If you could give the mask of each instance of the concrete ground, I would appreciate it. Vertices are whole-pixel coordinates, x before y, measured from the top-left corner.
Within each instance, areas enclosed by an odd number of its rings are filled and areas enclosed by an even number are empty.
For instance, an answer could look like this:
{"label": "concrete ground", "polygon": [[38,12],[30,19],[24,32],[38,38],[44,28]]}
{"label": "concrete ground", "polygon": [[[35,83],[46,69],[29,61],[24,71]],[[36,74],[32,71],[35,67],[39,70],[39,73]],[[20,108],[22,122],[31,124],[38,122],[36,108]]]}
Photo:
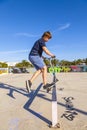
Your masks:
{"label": "concrete ground", "polygon": [[[27,93],[25,86],[25,81],[29,79],[32,75],[33,74],[7,74],[5,75],[0,75],[0,130],[50,130],[50,129],[54,130],[56,128],[49,128],[49,125],[52,121],[52,107],[51,109],[52,103],[52,90],[48,93],[39,85],[43,82],[42,81],[41,75],[34,81],[32,86],[32,90],[30,94]],[[87,130],[87,73],[76,73],[72,72],[74,73],[57,73],[56,75],[59,80],[60,81],[56,83],[57,88],[58,106],[57,104],[58,112],[58,123],[60,124],[60,128],[56,129],[63,130]],[[48,82],[51,82],[53,79],[52,74],[48,74],[47,77]]]}

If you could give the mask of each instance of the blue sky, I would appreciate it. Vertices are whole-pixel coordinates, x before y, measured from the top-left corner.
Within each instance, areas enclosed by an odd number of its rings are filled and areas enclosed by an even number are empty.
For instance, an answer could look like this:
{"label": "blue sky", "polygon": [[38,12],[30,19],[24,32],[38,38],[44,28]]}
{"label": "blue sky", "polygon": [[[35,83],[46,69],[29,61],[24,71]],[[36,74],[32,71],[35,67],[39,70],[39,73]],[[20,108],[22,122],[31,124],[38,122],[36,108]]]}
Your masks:
{"label": "blue sky", "polygon": [[28,60],[28,54],[35,41],[40,38],[44,31],[51,31],[53,38],[46,43],[49,50],[56,55],[59,60],[70,60],[70,61],[81,58],[87,58],[87,0],[0,0],[0,61],[4,61],[15,62],[19,61],[19,62],[24,59]]}

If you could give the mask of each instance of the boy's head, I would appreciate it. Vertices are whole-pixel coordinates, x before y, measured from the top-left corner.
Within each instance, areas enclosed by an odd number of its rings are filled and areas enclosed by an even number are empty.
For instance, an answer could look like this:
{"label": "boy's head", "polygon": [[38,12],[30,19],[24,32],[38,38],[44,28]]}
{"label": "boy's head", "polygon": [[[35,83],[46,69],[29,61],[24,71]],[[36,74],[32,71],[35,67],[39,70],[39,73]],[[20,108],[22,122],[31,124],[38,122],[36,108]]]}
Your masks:
{"label": "boy's head", "polygon": [[43,33],[42,38],[46,41],[47,41],[52,38],[52,34],[48,31],[47,31]]}

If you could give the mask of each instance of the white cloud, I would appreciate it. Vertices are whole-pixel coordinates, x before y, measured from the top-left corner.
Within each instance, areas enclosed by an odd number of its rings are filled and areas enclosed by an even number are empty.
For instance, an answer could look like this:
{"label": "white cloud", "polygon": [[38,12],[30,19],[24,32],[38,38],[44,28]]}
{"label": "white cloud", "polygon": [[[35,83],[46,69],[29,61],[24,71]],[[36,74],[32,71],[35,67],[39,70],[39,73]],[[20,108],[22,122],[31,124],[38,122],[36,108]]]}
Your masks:
{"label": "white cloud", "polygon": [[31,37],[37,37],[41,35],[37,35],[26,33],[16,33],[16,36],[20,36]]}
{"label": "white cloud", "polygon": [[67,29],[70,27],[70,23],[65,24],[61,25],[58,29],[59,31]]}
{"label": "white cloud", "polygon": [[[60,24],[58,28],[53,31],[53,33],[57,31],[61,31],[69,28],[71,24],[69,23],[65,23],[67,24]],[[41,36],[41,34],[35,35],[37,34],[25,33],[16,33],[15,36],[19,36],[32,37],[37,37]]]}
{"label": "white cloud", "polygon": [[28,52],[30,50],[18,50],[14,51],[4,51],[0,52],[0,54],[8,54],[21,53]]}
{"label": "white cloud", "polygon": [[57,31],[61,31],[69,28],[71,25],[70,23],[65,23],[67,24],[60,24],[58,28],[57,28],[52,32],[55,33]]}

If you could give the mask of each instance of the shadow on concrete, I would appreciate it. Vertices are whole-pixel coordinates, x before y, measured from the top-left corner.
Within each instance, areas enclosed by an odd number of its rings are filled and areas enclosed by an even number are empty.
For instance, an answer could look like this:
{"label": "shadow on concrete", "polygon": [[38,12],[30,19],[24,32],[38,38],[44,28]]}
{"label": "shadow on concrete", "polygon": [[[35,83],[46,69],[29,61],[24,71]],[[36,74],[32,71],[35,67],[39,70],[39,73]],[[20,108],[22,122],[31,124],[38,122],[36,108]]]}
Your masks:
{"label": "shadow on concrete", "polygon": [[21,94],[25,96],[28,96],[28,94],[26,94],[26,90],[22,88],[18,88],[7,84],[1,83],[0,84],[0,88],[5,89],[10,91],[6,94],[9,96],[10,96],[10,97],[15,99],[14,94],[15,92]]}
{"label": "shadow on concrete", "polygon": [[38,94],[39,91],[42,85],[42,82],[38,87],[34,93],[26,103],[24,106],[24,110],[25,109],[30,112],[34,115],[48,124],[50,124],[51,126],[52,122],[37,112],[36,112],[29,108],[36,96],[37,96],[46,100],[47,100],[44,96],[46,95],[42,94]]}
{"label": "shadow on concrete", "polygon": [[[42,83],[38,86],[36,90],[32,90],[30,94],[27,93],[26,89],[20,88],[15,87],[7,84],[1,83],[0,84],[0,88],[3,89],[9,90],[10,91],[6,94],[9,96],[14,99],[15,99],[14,94],[14,92],[21,94],[29,98],[28,99],[28,100],[23,107],[23,108],[37,117],[45,122],[50,125],[51,124],[53,123],[45,117],[40,114],[39,113],[34,111],[35,110],[30,109],[30,106],[34,100],[36,96],[43,99],[48,101],[51,102],[52,100],[45,97],[45,94],[39,94],[41,93],[38,94],[39,91],[40,93],[40,88],[42,87]],[[73,106],[73,110],[76,110],[74,111],[81,113],[79,114],[87,115],[87,112],[83,110],[81,110],[77,108],[74,108]],[[66,108],[66,104],[60,103],[62,102],[57,102],[57,104],[61,106]]]}
{"label": "shadow on concrete", "polygon": [[9,90],[10,91],[6,94],[9,96],[14,99],[15,99],[14,94],[15,92],[23,95],[28,97],[29,99],[23,107],[24,109],[28,111],[34,115],[48,124],[52,124],[52,122],[37,112],[36,112],[29,108],[32,103],[34,100],[36,96],[40,98],[42,98],[46,100],[51,101],[50,99],[45,98],[45,95],[43,94],[38,94],[39,91],[42,85],[42,83],[38,86],[36,90],[32,90],[31,93],[28,94],[26,90],[22,88],[18,88],[7,84],[1,83],[0,84],[0,88],[3,89]]}

